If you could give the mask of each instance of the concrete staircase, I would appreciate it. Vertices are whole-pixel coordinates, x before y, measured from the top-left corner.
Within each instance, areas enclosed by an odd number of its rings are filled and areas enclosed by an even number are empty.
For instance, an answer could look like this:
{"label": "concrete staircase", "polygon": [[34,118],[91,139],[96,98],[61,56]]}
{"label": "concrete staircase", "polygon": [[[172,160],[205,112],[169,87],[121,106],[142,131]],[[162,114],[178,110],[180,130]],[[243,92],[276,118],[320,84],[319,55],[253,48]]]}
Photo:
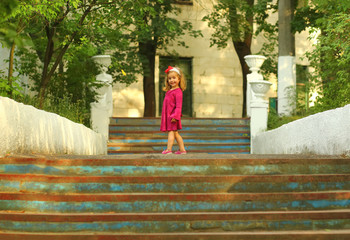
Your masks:
{"label": "concrete staircase", "polygon": [[318,156],[278,156],[190,154],[179,156],[173,155],[150,154],[146,155],[134,155],[91,157],[59,156],[16,156],[0,158],[0,240],[101,240],[128,239],[138,240],[177,239],[228,239],[233,240],[330,239],[335,240],[350,239],[350,158]]}
{"label": "concrete staircase", "polygon": [[[181,134],[185,143],[185,147],[188,152],[195,153],[228,154],[250,154],[250,134],[249,119],[226,119],[184,118],[182,121],[183,128]],[[111,154],[159,153],[166,149],[167,141],[167,134],[159,131],[160,125],[160,118],[112,118],[110,125],[110,137],[108,147],[108,154],[113,155]],[[177,150],[176,142],[173,149]]]}

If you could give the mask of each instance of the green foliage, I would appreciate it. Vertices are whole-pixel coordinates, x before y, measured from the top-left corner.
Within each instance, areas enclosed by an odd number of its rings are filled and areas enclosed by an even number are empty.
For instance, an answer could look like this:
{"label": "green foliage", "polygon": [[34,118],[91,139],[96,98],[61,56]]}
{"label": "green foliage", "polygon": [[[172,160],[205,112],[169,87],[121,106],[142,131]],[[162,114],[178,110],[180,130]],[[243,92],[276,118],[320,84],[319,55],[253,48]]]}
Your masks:
{"label": "green foliage", "polygon": [[[74,45],[63,58],[63,62],[65,62],[64,69],[60,68],[53,76],[48,86],[48,97],[45,103],[47,107],[49,101],[50,105],[62,103],[58,99],[70,100],[72,104],[78,104],[80,108],[84,103],[84,112],[88,112],[90,108],[90,103],[94,101],[95,94],[92,90],[92,87],[95,86],[95,77],[98,72],[98,70],[90,56],[97,50],[89,43],[82,43],[82,45]],[[32,91],[38,92],[40,88],[41,72],[37,66],[40,61],[37,53],[30,49],[23,48],[16,52],[20,58],[19,65],[17,65],[18,70],[22,75],[26,75],[32,80],[33,84],[30,86]],[[66,98],[68,94],[70,98]],[[49,110],[56,112],[55,110]]]}
{"label": "green foliage", "polygon": [[[274,128],[294,120],[296,118],[304,117],[319,112],[343,106],[350,103],[350,71],[349,67],[350,61],[350,2],[346,1],[313,0],[303,7],[297,9],[292,24],[293,32],[299,32],[309,28],[312,36],[317,36],[316,42],[312,51],[306,53],[305,56],[310,60],[310,67],[315,70],[304,76],[297,76],[297,79],[306,79],[302,86],[300,83],[297,87],[296,109],[293,117],[278,117],[273,111],[269,116],[269,129]],[[318,96],[314,106],[309,107],[309,96],[310,92],[317,92]]]}
{"label": "green foliage", "polygon": [[[118,23],[124,23],[129,25],[124,31],[126,39],[129,41],[132,51],[133,50],[137,53],[139,66],[132,72],[139,71],[143,74],[145,107],[144,116],[149,117],[155,116],[155,83],[154,85],[155,59],[157,49],[161,49],[168,52],[169,47],[175,44],[183,47],[187,47],[182,37],[187,33],[191,36],[196,37],[202,36],[201,31],[195,30],[189,21],[179,21],[176,16],[180,13],[180,8],[176,7],[173,0],[139,0],[137,1],[121,1],[119,7],[120,11],[117,19]],[[118,56],[123,58],[123,54]],[[124,57],[129,56],[124,54]]]}
{"label": "green foliage", "polygon": [[298,115],[286,116],[279,116],[276,111],[275,109],[271,108],[270,109],[268,116],[268,124],[267,129],[270,130],[277,128],[283,125],[288,123],[302,118],[306,116],[302,115]]}
{"label": "green foliage", "polygon": [[21,9],[21,2],[17,0],[3,0],[0,4],[0,41],[3,46],[10,47],[14,44],[17,46],[31,45],[26,35],[21,34],[25,27],[27,15],[31,13],[25,9]]}
{"label": "green foliage", "polygon": [[18,6],[18,1],[14,0],[2,0],[0,3],[0,42],[3,44],[7,45],[11,42],[10,39],[12,39],[14,35],[16,35],[15,27],[11,24],[8,21],[8,19],[12,13]]}
{"label": "green foliage", "polygon": [[[296,111],[292,117],[287,118],[285,117],[281,118],[272,112],[269,116],[269,129],[274,128],[284,124],[297,118],[304,117],[319,112],[340,107],[350,103],[350,14],[350,7],[348,3],[333,1],[314,0],[311,6],[301,9],[301,13],[306,11],[311,15],[305,18],[304,24],[300,21],[295,23],[296,29],[303,29],[311,26],[312,34],[317,36],[317,41],[312,51],[305,53],[310,62],[310,67],[316,69],[304,78],[310,80],[305,82],[304,89],[298,89],[300,94],[297,102]],[[299,97],[310,91],[317,91],[318,95],[314,106],[308,108],[307,96],[303,100]]]}
{"label": "green foliage", "polygon": [[254,11],[255,13],[254,18],[257,25],[257,28],[254,34],[256,36],[260,35],[265,40],[262,45],[261,49],[257,53],[258,55],[262,55],[267,58],[264,62],[261,68],[261,73],[264,77],[264,79],[270,79],[270,75],[274,75],[277,76],[277,65],[278,53],[277,49],[278,43],[278,23],[272,24],[267,21],[269,14],[276,13],[278,9],[278,5],[273,3],[272,1],[266,0],[257,1],[254,7]]}
{"label": "green foliage", "polygon": [[343,106],[350,103],[350,21],[350,4],[344,2],[340,3],[337,1],[328,1],[314,0],[313,3],[319,14],[314,24],[314,33],[318,33],[317,41],[314,50],[306,54],[311,63],[311,67],[315,69],[311,79],[313,84],[312,89],[319,93],[314,109],[316,111],[322,111]]}
{"label": "green foliage", "polygon": [[[267,58],[262,67],[262,73],[267,79],[269,74],[273,73],[276,74],[277,64],[277,54],[276,50],[277,42],[277,24],[272,24],[267,21],[269,14],[273,13],[277,11],[277,5],[270,0],[257,0],[251,8],[252,3],[248,0],[220,0],[214,7],[214,11],[202,19],[208,22],[208,26],[214,28],[215,32],[211,35],[211,46],[215,45],[219,48],[226,48],[228,41],[239,42],[243,42],[247,41],[247,36],[251,35],[260,36],[267,40],[263,44],[261,48],[257,53],[266,56]],[[253,30],[253,20],[257,25],[257,29]]]}
{"label": "green foliage", "polygon": [[[74,102],[71,95],[67,94],[59,98],[53,97],[48,98],[44,101],[43,110],[53,113],[57,114],[70,120],[74,122],[83,124],[88,127],[90,127],[90,113],[88,109],[86,109],[86,103],[84,99],[79,100]],[[24,95],[14,97],[14,101],[15,100],[24,104],[31,105],[38,108],[38,98],[34,96]]]}
{"label": "green foliage", "polygon": [[264,33],[264,38],[268,41],[265,41],[262,45],[261,49],[257,52],[257,55],[262,55],[266,57],[266,59],[261,67],[261,69],[260,73],[263,75],[264,79],[270,79],[271,75],[273,75],[277,76],[277,72],[278,66],[277,68],[278,60],[277,62],[278,56],[278,51],[276,51],[276,47],[278,42],[278,38],[277,34]]}
{"label": "green foliage", "polygon": [[118,17],[118,21],[124,21],[135,28],[128,28],[128,32],[127,36],[132,44],[152,42],[156,48],[165,50],[174,43],[180,46],[186,47],[186,45],[182,38],[186,33],[194,37],[198,37],[202,36],[201,30],[195,30],[190,21],[180,21],[175,17],[180,13],[180,9],[173,4],[173,0],[141,0],[137,1],[122,1],[120,4],[121,9],[126,9],[128,10],[121,13]]}
{"label": "green foliage", "polygon": [[31,38],[32,48],[19,48],[15,54],[21,58],[17,66],[17,71],[29,77],[33,83],[32,90],[40,94],[44,87],[46,97],[58,98],[68,93],[72,95],[71,99],[75,102],[82,98],[87,98],[87,105],[94,100],[94,93],[90,90],[94,83],[95,75],[99,72],[90,57],[107,52],[113,55],[111,73],[115,81],[122,81],[128,83],[135,81],[135,75],[137,71],[132,71],[136,60],[126,61],[137,58],[135,54],[127,54],[129,43],[123,36],[124,29],[116,19],[119,10],[117,1],[108,2],[102,1],[83,1],[77,0],[68,2],[64,0],[50,1],[41,1],[33,0],[22,2],[19,7],[22,13],[15,14],[13,19],[22,18],[25,25],[24,32]]}
{"label": "green foliage", "polygon": [[130,1],[116,1],[118,6],[119,7],[108,6],[110,7],[101,7],[88,16],[88,20],[95,23],[87,26],[85,36],[95,47],[96,52],[92,55],[109,54],[112,56],[112,63],[108,72],[113,76],[113,82],[121,82],[129,85],[137,80],[136,75],[142,72],[141,69],[141,63],[138,54],[138,48],[135,40],[134,31],[134,24],[132,15],[130,13],[131,9],[129,9]]}
{"label": "green foliage", "polygon": [[4,74],[4,72],[0,71],[0,96],[6,97],[10,97],[8,93],[11,92],[12,92],[12,96],[22,96],[22,92],[23,90],[22,86],[18,83],[18,77],[12,77],[12,85],[9,85],[8,83],[8,79]]}
{"label": "green foliage", "polygon": [[[186,46],[181,38],[187,30],[192,36],[201,36],[200,31],[196,31],[189,22],[180,22],[175,18],[168,17],[170,13],[178,14],[180,10],[173,5],[171,0],[152,0],[128,1],[116,0],[112,1],[96,0],[85,1],[77,0],[68,1],[64,0],[37,0],[17,1],[5,0],[0,5],[0,10],[6,9],[0,13],[6,13],[6,21],[0,23],[0,41],[8,46],[17,45],[16,54],[19,58],[15,66],[20,75],[29,77],[31,84],[30,89],[41,97],[47,97],[44,103],[45,106],[57,106],[62,102],[58,99],[69,100],[74,104],[84,105],[84,112],[88,111],[95,94],[91,89],[93,89],[95,76],[98,72],[95,64],[90,57],[99,54],[112,54],[112,65],[108,72],[113,75],[114,82],[123,82],[129,84],[136,80],[135,75],[142,72],[138,43],[140,42],[155,41],[157,47],[165,48],[175,40],[178,45]],[[14,86],[10,86],[3,75],[0,84],[0,88],[3,95],[11,88],[15,95],[20,93],[20,87],[14,79]],[[1,38],[1,31],[3,26],[7,30],[6,37]],[[22,41],[27,38],[31,41]]]}
{"label": "green foliage", "polygon": [[244,42],[247,35],[251,35],[253,31],[251,21],[253,17],[253,10],[247,0],[221,0],[216,4],[214,6],[214,10],[208,15],[203,18],[203,21],[208,21],[208,26],[214,28],[215,30],[211,37],[211,46],[215,45],[219,48],[226,48],[228,41],[240,42]]}
{"label": "green foliage", "polygon": [[14,10],[18,7],[18,0],[2,0],[0,4],[0,17],[2,18],[6,18],[10,15],[11,15]]}

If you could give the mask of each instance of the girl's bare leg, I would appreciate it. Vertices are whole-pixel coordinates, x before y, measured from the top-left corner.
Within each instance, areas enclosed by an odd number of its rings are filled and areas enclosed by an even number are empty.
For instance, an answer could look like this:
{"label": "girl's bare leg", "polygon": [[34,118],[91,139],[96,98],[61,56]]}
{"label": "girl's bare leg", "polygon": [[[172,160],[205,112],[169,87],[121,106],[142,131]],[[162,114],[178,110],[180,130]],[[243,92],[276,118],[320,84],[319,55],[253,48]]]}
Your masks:
{"label": "girl's bare leg", "polygon": [[179,131],[175,131],[175,138],[179,146],[179,150],[183,152],[184,150],[185,152],[185,148],[184,143],[182,138],[178,132]]}
{"label": "girl's bare leg", "polygon": [[174,145],[175,136],[174,131],[169,131],[168,134],[168,138],[167,149],[168,151],[172,151],[173,143]]}

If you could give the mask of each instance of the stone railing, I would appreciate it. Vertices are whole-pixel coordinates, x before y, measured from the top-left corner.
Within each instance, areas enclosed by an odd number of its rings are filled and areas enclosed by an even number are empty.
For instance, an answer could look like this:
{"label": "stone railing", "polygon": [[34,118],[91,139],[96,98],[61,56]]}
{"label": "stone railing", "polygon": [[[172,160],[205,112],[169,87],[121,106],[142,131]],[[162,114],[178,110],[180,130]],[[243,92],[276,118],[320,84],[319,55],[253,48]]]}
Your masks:
{"label": "stone railing", "polygon": [[[266,58],[266,57],[258,55],[249,55],[245,56],[245,60],[250,69],[252,73],[247,75],[248,86],[247,87],[247,115],[251,117],[250,123],[250,127],[251,139],[253,139],[257,134],[261,132],[266,131],[267,127],[268,113],[268,102],[265,98],[268,91],[272,83],[267,81],[263,80],[263,76],[259,72],[260,68]],[[251,143],[251,152],[254,147]]]}
{"label": "stone railing", "polygon": [[113,80],[111,75],[106,73],[108,69],[108,67],[111,63],[111,55],[98,55],[93,57],[94,61],[97,63],[100,68],[101,74],[96,76],[96,80],[101,86],[94,90],[97,92],[96,101],[91,104],[91,121],[92,129],[97,132],[103,134],[106,139],[109,140],[109,129],[110,117],[112,116],[113,110],[112,84]]}
{"label": "stone railing", "polygon": [[350,156],[350,105],[316,114],[295,121],[284,125],[276,129],[265,132],[259,133],[252,139],[253,151],[254,154],[312,154],[335,155],[346,155]]}
{"label": "stone railing", "polygon": [[24,104],[18,103],[8,98],[0,97],[0,157],[9,154],[30,153],[47,154],[64,154],[87,155],[107,154],[107,139],[101,134],[97,133],[81,124],[75,123],[56,114],[46,112]]}
{"label": "stone railing", "polygon": [[264,81],[262,77],[258,72],[265,58],[264,56],[254,55],[247,55],[245,59],[252,73],[247,75],[248,85],[247,99],[248,113],[251,118],[250,128],[251,130],[251,153],[256,154],[301,154],[350,155],[350,105],[340,108],[320,113],[292,122],[281,127],[267,132],[268,103],[265,99],[266,92],[269,90],[271,83]]}

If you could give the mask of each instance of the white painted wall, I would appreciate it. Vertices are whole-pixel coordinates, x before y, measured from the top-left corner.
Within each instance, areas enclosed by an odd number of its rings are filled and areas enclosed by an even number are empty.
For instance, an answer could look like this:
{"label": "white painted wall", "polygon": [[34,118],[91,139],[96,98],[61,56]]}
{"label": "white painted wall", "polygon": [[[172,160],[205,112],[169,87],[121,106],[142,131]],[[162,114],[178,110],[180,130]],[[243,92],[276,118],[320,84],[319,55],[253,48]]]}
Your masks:
{"label": "white painted wall", "polygon": [[290,123],[273,130],[259,134],[254,138],[252,140],[254,154],[305,154],[346,155],[350,155],[350,105],[346,105],[345,107],[331,110],[316,114]]}
{"label": "white painted wall", "polygon": [[0,97],[0,157],[10,153],[29,153],[52,154],[98,155],[107,153],[107,141],[103,135],[95,132],[81,124],[75,123],[54,113],[49,113],[24,104],[18,103],[8,98]]}

